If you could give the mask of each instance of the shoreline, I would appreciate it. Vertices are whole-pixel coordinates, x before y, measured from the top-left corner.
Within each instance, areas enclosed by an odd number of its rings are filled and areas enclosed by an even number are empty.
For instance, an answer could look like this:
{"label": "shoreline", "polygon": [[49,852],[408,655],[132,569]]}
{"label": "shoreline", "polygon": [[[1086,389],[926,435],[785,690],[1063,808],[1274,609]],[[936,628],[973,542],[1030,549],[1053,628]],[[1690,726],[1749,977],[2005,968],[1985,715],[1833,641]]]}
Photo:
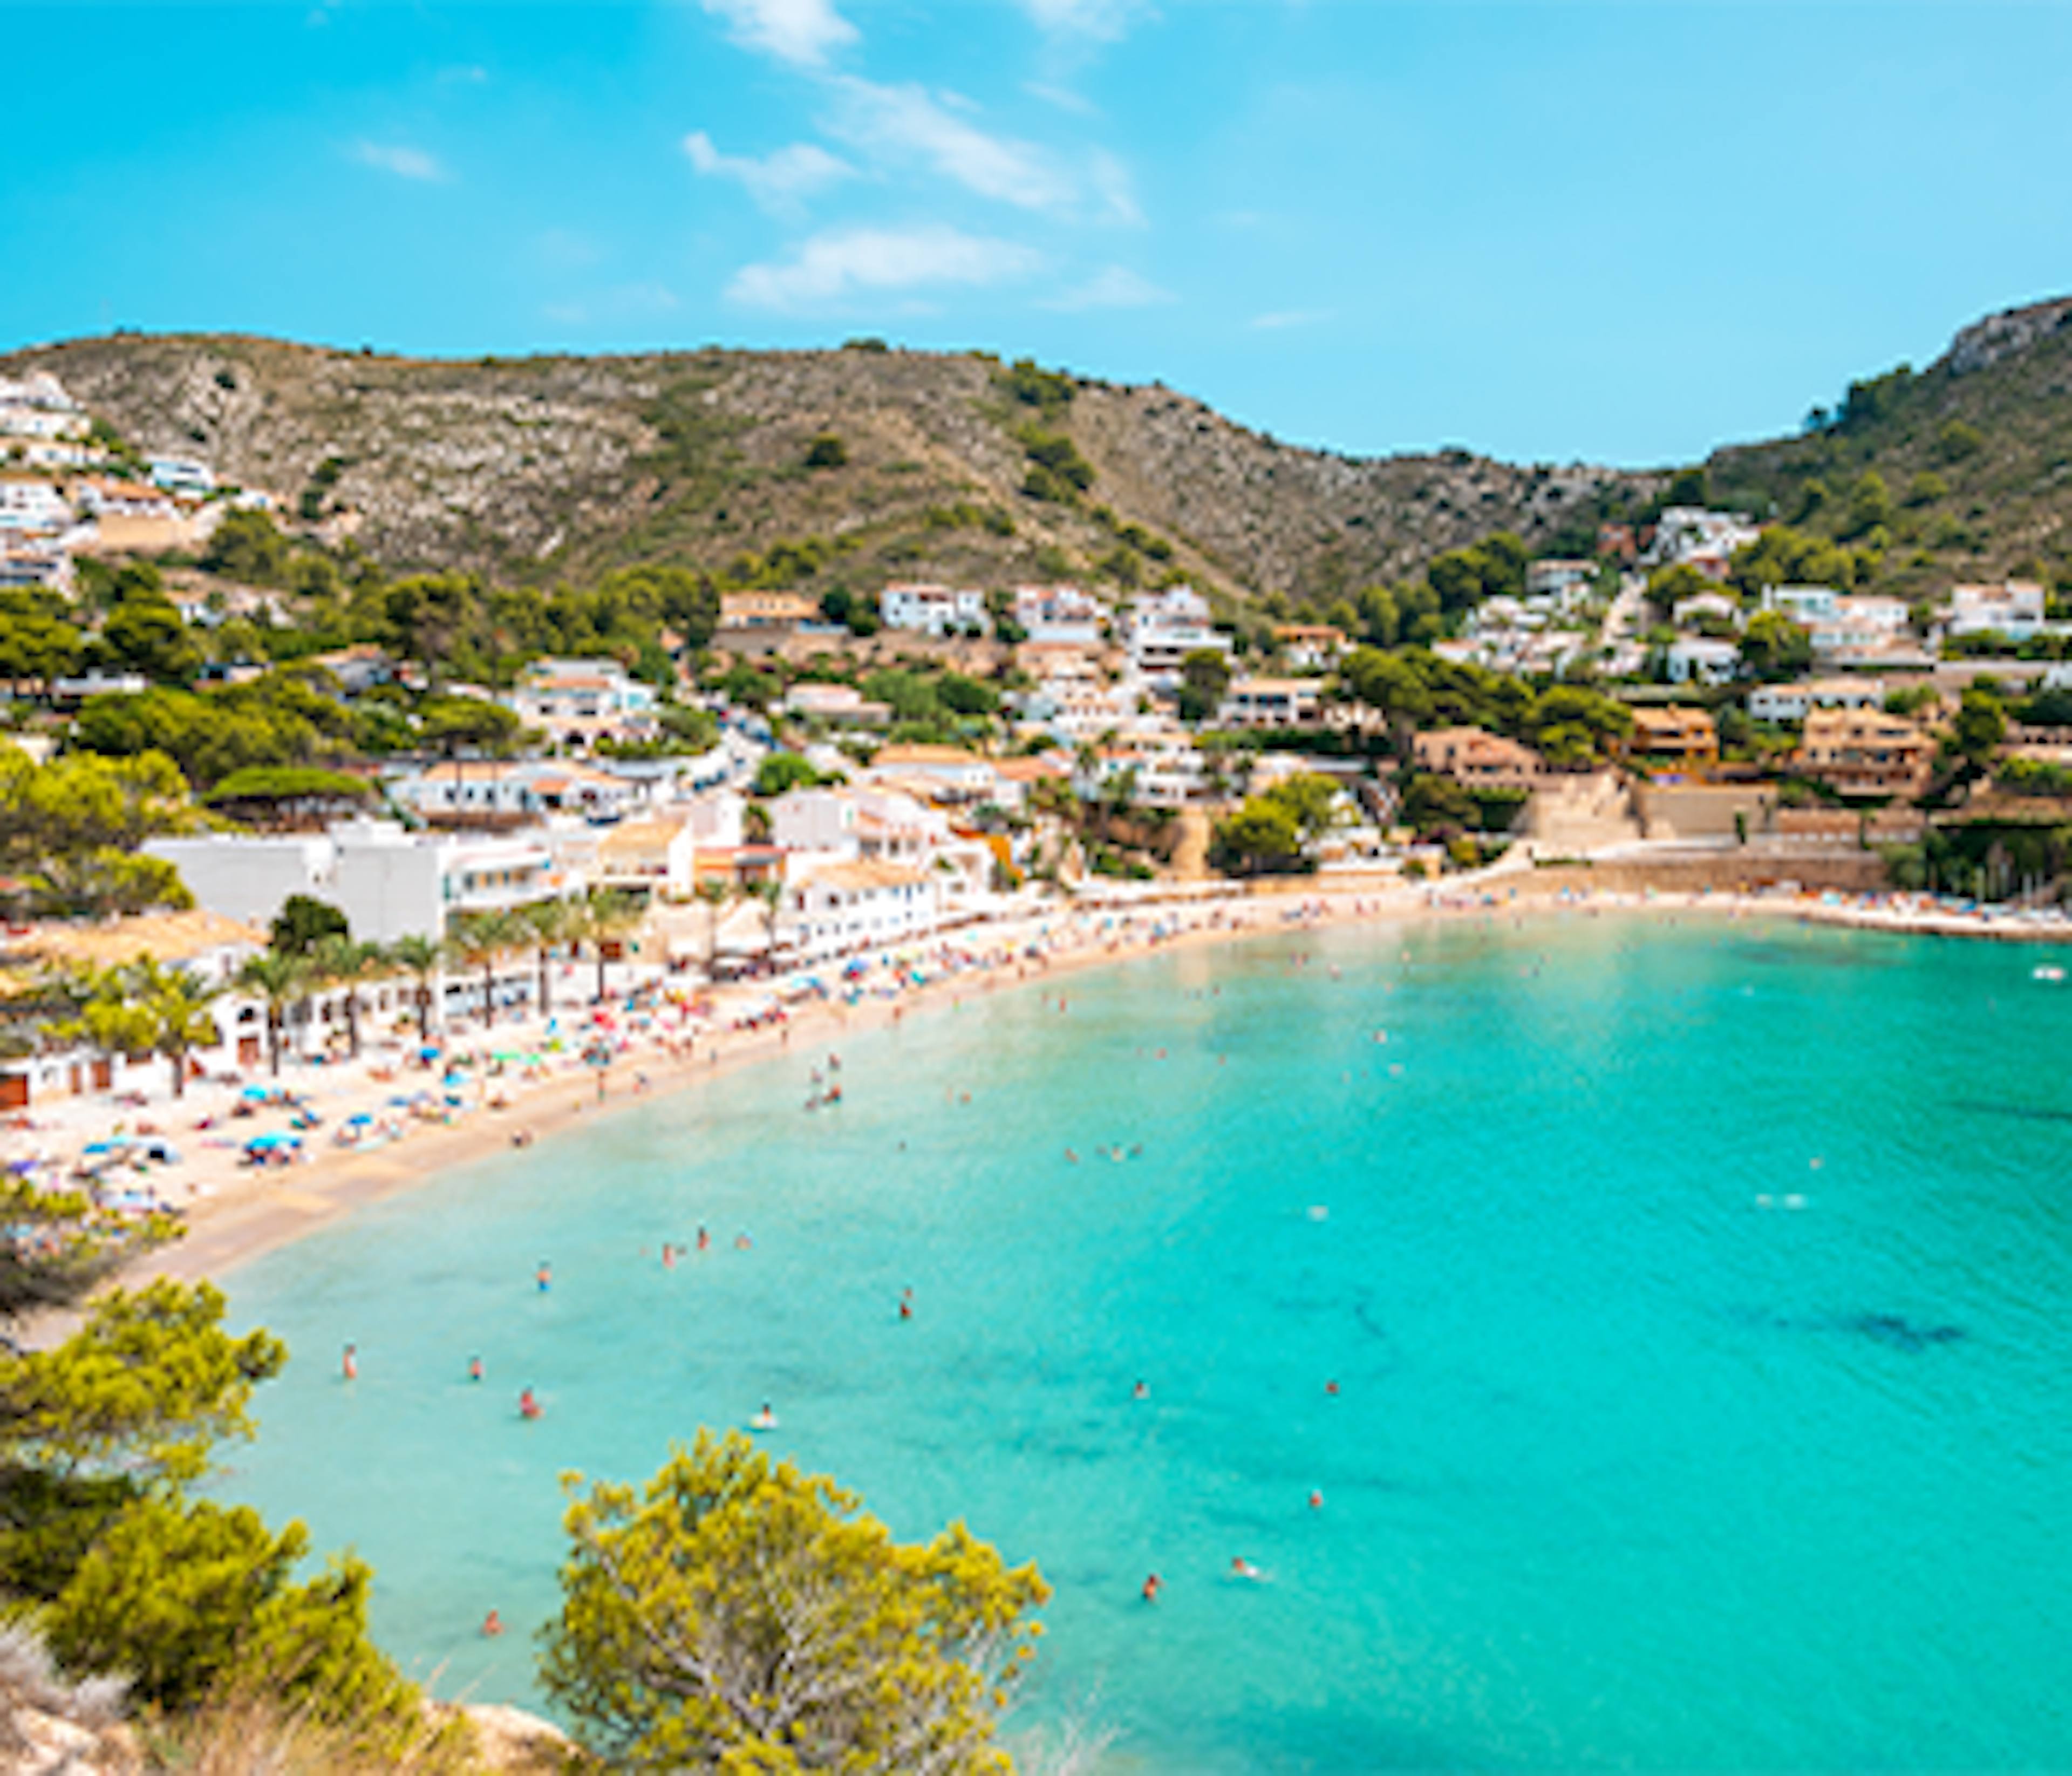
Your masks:
{"label": "shoreline", "polygon": [[[549,1141],[650,1099],[683,1092],[797,1050],[812,1051],[970,995],[1027,985],[1163,952],[1292,931],[1513,915],[1704,914],[1922,935],[2072,944],[2072,928],[2026,927],[1909,904],[1910,897],[1729,893],[1720,890],[1607,892],[1536,882],[1530,871],[1498,870],[1472,880],[1363,892],[1305,880],[1280,890],[1233,890],[1181,899],[1141,899],[1012,915],[939,935],[860,980],[849,1000],[825,993],[781,1004],[784,978],[719,989],[690,1013],[680,997],[647,1015],[631,1009],[635,989],[556,1015],[445,1031],[447,1053],[472,1057],[462,1091],[475,1101],[429,1126],[397,1120],[398,1138],[367,1149],[333,1145],[337,1131],[408,1085],[426,1090],[435,1071],[407,1067],[415,1035],[368,1050],[358,1063],[298,1068],[282,1084],[321,1099],[324,1116],[303,1158],[286,1168],[240,1168],[224,1143],[179,1168],[187,1198],[182,1236],[122,1268],[118,1284],[216,1277],[377,1202],[434,1182],[446,1172],[513,1145]],[[596,1034],[600,1013],[622,1046],[605,1076],[568,1050],[565,1022],[579,1041]],[[540,1063],[515,1073],[483,1057],[517,1050]],[[166,1136],[191,1147],[200,1130],[173,1129]]]}

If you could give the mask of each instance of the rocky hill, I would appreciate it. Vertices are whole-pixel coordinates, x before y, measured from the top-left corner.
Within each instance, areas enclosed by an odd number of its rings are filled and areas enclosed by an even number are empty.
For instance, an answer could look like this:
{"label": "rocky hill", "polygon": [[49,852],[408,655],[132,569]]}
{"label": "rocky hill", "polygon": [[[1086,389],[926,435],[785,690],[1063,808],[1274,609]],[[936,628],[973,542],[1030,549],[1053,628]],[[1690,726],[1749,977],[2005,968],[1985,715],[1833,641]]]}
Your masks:
{"label": "rocky hill", "polygon": [[1869,549],[1879,557],[1873,582],[1901,595],[1938,592],[1954,581],[1988,579],[2010,574],[2049,582],[2072,592],[2072,298],[2059,298],[1996,314],[1960,331],[1946,354],[1922,372],[1906,366],[1852,384],[1832,411],[1815,411],[1799,437],[1720,450],[1707,464],[1711,498]]}
{"label": "rocky hill", "polygon": [[868,341],[830,351],[432,360],[342,352],[250,337],[121,335],[65,343],[0,359],[0,374],[46,368],[130,441],[150,450],[193,454],[393,565],[472,565],[514,580],[579,580],[623,562],[670,561],[709,568],[792,544],[776,577],[867,587],[888,576],[980,580],[1066,574],[1128,583],[1178,571],[1235,598],[1276,591],[1314,598],[1413,571],[1433,553],[1507,527],[1540,544],[1589,536],[1601,505],[1650,495],[1660,478],[1583,468],[1519,468],[1459,452],[1359,460],[1288,446],[1227,421],[1199,402],[1161,387],[1125,387],[1007,368],[985,356],[888,351]]}

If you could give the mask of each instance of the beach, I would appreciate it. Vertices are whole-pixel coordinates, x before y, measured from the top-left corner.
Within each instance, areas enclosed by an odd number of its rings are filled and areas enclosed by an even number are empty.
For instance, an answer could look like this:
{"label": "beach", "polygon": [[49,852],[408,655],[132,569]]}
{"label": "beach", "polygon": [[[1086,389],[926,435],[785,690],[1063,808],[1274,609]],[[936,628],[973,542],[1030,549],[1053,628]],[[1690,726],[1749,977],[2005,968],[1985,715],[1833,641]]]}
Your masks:
{"label": "beach", "polygon": [[[510,1145],[553,1141],[632,1104],[787,1054],[839,1053],[844,1037],[970,996],[1026,986],[1179,946],[1227,942],[1292,928],[1536,912],[1777,918],[1921,935],[2066,941],[2063,923],[1955,910],[1917,896],[1767,892],[1607,893],[1560,886],[1515,868],[1437,884],[1401,883],[1361,890],[1317,882],[1035,906],[939,935],[927,943],[713,989],[660,970],[622,968],[600,1003],[589,965],[553,964],[554,1014],[457,1022],[423,1043],[412,1020],[368,1032],[359,1059],[287,1060],[278,1079],[262,1067],[194,1085],[184,1096],[125,1108],[102,1100],[75,1099],[11,1120],[0,1132],[0,1162],[53,1186],[93,1178],[175,1211],[183,1235],[130,1267],[130,1277],[214,1276],[358,1210]],[[273,1148],[269,1164],[247,1158],[253,1142]],[[155,1149],[179,1157],[162,1165],[144,1157]]]}

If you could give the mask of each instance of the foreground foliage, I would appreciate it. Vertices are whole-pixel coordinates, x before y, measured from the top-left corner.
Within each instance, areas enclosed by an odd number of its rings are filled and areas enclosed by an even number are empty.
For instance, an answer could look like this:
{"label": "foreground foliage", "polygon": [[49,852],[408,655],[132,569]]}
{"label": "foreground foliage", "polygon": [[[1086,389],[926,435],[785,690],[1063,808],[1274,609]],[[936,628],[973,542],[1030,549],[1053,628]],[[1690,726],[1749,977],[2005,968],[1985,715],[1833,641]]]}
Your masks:
{"label": "foreground foliage", "polygon": [[623,1766],[758,1774],[837,1770],[846,1776],[1005,1772],[1012,1766],[994,1738],[997,1719],[1032,1655],[1038,1626],[1026,1619],[1049,1593],[1033,1566],[1013,1569],[959,1523],[924,1545],[902,1545],[834,1482],[768,1460],[743,1436],[701,1433],[693,1450],[680,1450],[643,1488],[598,1484],[583,1494],[572,1476],[562,1614],[545,1633],[545,1684],[597,1753]]}

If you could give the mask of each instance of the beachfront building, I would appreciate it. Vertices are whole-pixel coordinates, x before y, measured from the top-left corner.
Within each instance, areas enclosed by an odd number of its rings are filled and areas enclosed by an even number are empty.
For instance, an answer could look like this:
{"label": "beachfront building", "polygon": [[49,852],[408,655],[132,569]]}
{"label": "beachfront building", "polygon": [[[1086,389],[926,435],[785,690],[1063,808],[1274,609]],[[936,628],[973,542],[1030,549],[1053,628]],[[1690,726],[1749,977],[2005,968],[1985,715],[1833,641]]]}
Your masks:
{"label": "beachfront building", "polygon": [[1794,768],[1802,775],[1824,783],[1844,795],[1918,796],[1931,778],[1936,743],[1911,722],[1875,708],[1813,709],[1807,716],[1800,747],[1794,757]]}
{"label": "beachfront building", "polygon": [[984,635],[990,627],[983,593],[927,583],[902,582],[886,585],[880,597],[880,615],[885,627],[937,636]]}
{"label": "beachfront building", "polygon": [[631,677],[619,661],[606,659],[547,659],[528,664],[506,702],[528,726],[541,730],[558,746],[586,750],[601,741],[638,742],[654,738],[660,730],[656,713],[656,694],[652,686]]}
{"label": "beachfront building", "polygon": [[1102,642],[1108,612],[1101,602],[1077,586],[1068,585],[1036,586],[1025,584],[1012,590],[1013,621],[1025,633],[1028,644],[1070,646],[1096,648]]}
{"label": "beachfront building", "polygon": [[1233,679],[1217,714],[1219,725],[1237,729],[1281,729],[1314,726],[1321,721],[1322,682],[1312,680],[1247,676]]}
{"label": "beachfront building", "polygon": [[410,833],[397,823],[372,820],[340,824],[318,835],[210,834],[149,840],[142,850],[174,865],[201,907],[250,925],[267,927],[291,895],[306,895],[339,908],[356,939],[386,943],[409,935],[443,935],[455,919],[472,914],[507,911],[573,891],[578,885],[557,868],[552,847],[540,835],[427,835]]}
{"label": "beachfront building", "polygon": [[944,909],[941,880],[921,870],[902,865],[860,861],[823,863],[787,885],[779,928],[779,943],[791,960],[812,964],[870,950],[892,950],[927,939],[941,923]]}
{"label": "beachfront building", "polygon": [[1702,765],[1717,762],[1718,750],[1716,726],[1711,715],[1704,710],[1682,706],[1637,706],[1631,710],[1634,728],[1628,750],[1631,754],[1678,761],[1685,764]]}
{"label": "beachfront building", "polygon": [[1474,726],[1457,726],[1416,734],[1412,742],[1414,762],[1419,771],[1452,777],[1472,787],[1532,789],[1552,773],[1545,760],[1535,749]]}
{"label": "beachfront building", "polygon": [[1126,609],[1121,619],[1122,638],[1132,672],[1143,684],[1158,689],[1176,689],[1181,681],[1182,662],[1189,654],[1206,650],[1228,656],[1233,648],[1231,638],[1212,628],[1208,602],[1190,586],[1182,585],[1138,595]]}

